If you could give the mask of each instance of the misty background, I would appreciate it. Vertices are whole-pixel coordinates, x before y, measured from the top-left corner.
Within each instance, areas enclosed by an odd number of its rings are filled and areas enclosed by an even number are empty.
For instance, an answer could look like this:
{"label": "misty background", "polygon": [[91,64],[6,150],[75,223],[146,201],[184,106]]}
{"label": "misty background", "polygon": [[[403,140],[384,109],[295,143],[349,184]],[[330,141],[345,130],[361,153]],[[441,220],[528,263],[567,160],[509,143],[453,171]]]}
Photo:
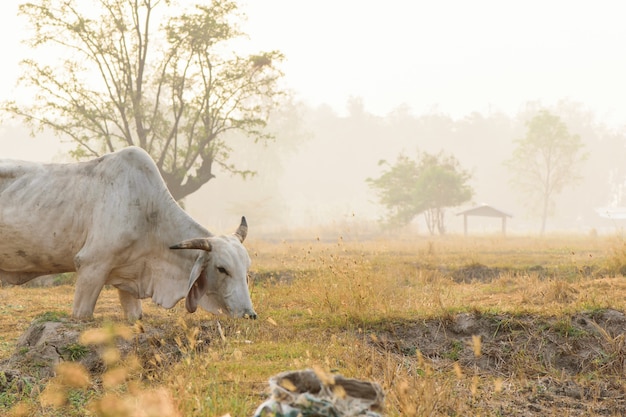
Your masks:
{"label": "misty background", "polygon": [[[329,234],[359,237],[377,233],[383,210],[364,180],[380,175],[379,159],[394,162],[400,152],[414,158],[417,150],[452,154],[471,173],[475,195],[470,205],[447,210],[446,221],[448,233],[463,233],[463,218],[455,214],[470,206],[487,203],[514,216],[507,223],[507,233],[537,233],[540,218],[509,184],[510,175],[503,164],[526,131],[525,124],[540,108],[547,108],[563,120],[571,133],[579,134],[590,156],[582,168],[583,181],[557,196],[555,209],[548,221],[548,231],[613,233],[626,221],[599,217],[597,208],[626,206],[622,196],[626,175],[624,164],[626,115],[624,109],[626,62],[626,27],[621,23],[621,2],[532,1],[515,3],[491,1],[406,2],[336,1],[295,2],[286,0],[240,1],[240,8],[249,18],[243,28],[256,49],[278,49],[286,55],[284,84],[292,93],[292,100],[273,115],[268,128],[277,138],[266,144],[253,144],[248,140],[233,138],[233,163],[259,173],[248,181],[216,170],[216,177],[183,202],[192,216],[215,233],[227,232],[237,226],[240,215],[247,215],[252,235],[282,236],[301,229],[313,234]],[[6,119],[0,128],[0,157],[65,162],[70,145],[63,145],[47,131],[30,138],[27,129]],[[0,90],[3,99],[20,97],[14,83],[20,75],[17,63],[28,54],[20,42],[26,35],[16,12],[19,1],[7,1],[0,6],[3,63]],[[500,219],[469,218],[469,233],[500,233]],[[420,216],[411,226],[411,232],[427,235]]]}

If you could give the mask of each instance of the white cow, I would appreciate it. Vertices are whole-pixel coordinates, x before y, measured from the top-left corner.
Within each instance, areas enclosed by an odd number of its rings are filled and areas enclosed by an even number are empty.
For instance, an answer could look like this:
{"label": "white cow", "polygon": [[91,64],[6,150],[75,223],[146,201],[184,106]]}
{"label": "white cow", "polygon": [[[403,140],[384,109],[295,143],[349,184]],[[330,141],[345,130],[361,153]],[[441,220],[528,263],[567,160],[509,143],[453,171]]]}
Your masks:
{"label": "white cow", "polygon": [[214,236],[190,217],[173,199],[151,157],[142,148],[130,147],[87,162],[60,164],[48,164],[0,159],[0,280],[18,285],[41,275],[77,271],[73,315],[78,318],[92,318],[97,299],[104,285],[116,286],[126,318],[136,319],[142,316],[141,299],[151,297],[154,302],[169,309],[184,297],[187,311],[194,312],[198,305],[210,312],[238,317],[256,318],[246,282],[251,260],[242,244],[247,234],[247,225],[244,217],[235,234],[228,236]]}

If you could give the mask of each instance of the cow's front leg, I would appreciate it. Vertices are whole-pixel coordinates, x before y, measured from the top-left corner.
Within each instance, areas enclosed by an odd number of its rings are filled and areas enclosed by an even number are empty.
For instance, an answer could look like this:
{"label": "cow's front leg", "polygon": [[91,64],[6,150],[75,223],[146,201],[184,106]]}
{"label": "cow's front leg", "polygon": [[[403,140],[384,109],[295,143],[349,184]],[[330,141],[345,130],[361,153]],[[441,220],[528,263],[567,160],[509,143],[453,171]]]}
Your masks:
{"label": "cow's front leg", "polygon": [[83,264],[77,270],[76,286],[73,307],[73,317],[80,319],[88,319],[92,318],[97,300],[106,280],[109,270],[107,266],[97,265],[92,266]]}
{"label": "cow's front leg", "polygon": [[118,288],[118,294],[121,305],[124,312],[124,315],[127,320],[132,321],[138,320],[142,318],[142,305],[141,300],[137,298],[129,292],[122,290]]}

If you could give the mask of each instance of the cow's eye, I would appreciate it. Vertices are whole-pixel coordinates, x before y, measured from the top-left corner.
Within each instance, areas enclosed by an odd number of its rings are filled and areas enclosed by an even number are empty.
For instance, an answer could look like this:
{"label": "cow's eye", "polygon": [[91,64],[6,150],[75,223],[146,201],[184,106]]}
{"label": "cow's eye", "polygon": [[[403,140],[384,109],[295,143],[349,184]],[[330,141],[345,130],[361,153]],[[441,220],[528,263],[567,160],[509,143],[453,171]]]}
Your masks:
{"label": "cow's eye", "polygon": [[228,275],[227,270],[223,267],[217,267],[217,268],[220,273]]}

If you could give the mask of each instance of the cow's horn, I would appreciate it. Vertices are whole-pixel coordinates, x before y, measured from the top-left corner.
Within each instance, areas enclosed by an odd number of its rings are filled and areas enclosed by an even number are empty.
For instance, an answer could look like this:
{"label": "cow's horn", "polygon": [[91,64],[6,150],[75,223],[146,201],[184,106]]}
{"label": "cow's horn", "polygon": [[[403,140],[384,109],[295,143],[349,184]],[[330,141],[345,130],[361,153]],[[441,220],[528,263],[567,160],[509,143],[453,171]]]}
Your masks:
{"label": "cow's horn", "polygon": [[208,239],[204,238],[194,238],[196,239],[191,239],[183,241],[177,244],[170,246],[170,249],[199,249],[204,250],[208,252],[212,250],[211,244]]}
{"label": "cow's horn", "polygon": [[248,227],[245,217],[246,216],[242,216],[241,223],[240,225],[234,234],[237,236],[242,243],[245,239],[247,235]]}

